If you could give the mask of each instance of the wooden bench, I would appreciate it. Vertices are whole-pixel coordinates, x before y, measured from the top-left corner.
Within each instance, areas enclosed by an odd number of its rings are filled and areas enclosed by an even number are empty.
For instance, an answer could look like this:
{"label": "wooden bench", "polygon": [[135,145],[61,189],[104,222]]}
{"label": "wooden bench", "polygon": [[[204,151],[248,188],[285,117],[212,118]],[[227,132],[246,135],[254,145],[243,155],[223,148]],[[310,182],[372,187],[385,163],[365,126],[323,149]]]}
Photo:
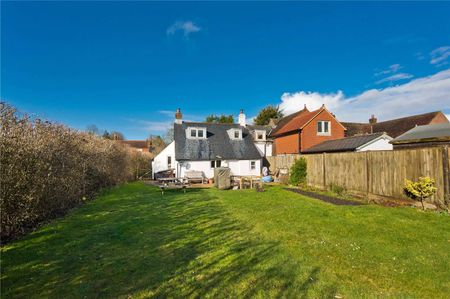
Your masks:
{"label": "wooden bench", "polygon": [[194,182],[197,181],[201,181],[202,184],[204,184],[207,179],[202,171],[198,171],[192,170],[193,171],[189,171],[185,172],[185,178],[188,183]]}

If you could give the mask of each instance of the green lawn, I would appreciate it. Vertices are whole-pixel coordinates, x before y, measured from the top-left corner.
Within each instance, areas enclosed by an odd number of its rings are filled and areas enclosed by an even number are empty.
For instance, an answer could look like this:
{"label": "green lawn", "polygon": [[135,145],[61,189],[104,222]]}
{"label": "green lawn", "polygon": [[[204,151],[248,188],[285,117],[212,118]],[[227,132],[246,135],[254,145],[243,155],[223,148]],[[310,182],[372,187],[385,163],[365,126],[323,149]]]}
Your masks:
{"label": "green lawn", "polygon": [[266,192],[258,193],[252,190],[240,191],[220,191],[212,189],[193,189],[184,194],[178,190],[168,191],[163,197],[156,188],[139,183],[132,183],[112,190],[91,202],[20,240],[4,246],[1,251],[1,290],[3,298],[51,297],[56,298],[81,297],[218,297],[357,298],[447,298],[450,293],[450,217],[443,213],[422,212],[411,208],[387,208],[373,205],[357,206],[335,206],[283,190],[279,187],[269,187]]}

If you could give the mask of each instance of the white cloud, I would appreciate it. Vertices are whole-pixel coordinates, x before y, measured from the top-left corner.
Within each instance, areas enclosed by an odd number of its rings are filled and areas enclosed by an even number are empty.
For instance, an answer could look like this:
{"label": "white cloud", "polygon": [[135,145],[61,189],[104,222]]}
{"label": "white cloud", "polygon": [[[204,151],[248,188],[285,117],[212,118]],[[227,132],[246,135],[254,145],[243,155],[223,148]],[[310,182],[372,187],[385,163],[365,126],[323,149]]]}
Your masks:
{"label": "white cloud", "polygon": [[381,84],[387,82],[393,82],[401,80],[409,79],[413,77],[413,75],[406,73],[397,73],[399,74],[394,74],[388,77],[382,79],[375,82],[375,84]]}
{"label": "white cloud", "polygon": [[376,73],[375,72],[375,76],[385,75],[398,72],[398,70],[402,69],[403,67],[399,64],[393,64],[390,66],[385,70],[380,71]]}
{"label": "white cloud", "polygon": [[286,115],[297,111],[304,108],[305,103],[309,110],[314,110],[320,108],[324,103],[329,110],[338,108],[341,104],[345,97],[342,91],[339,91],[335,93],[322,94],[317,92],[309,92],[299,91],[301,92],[289,93],[284,93],[281,97],[281,102],[279,106],[281,111]]}
{"label": "white cloud", "polygon": [[444,47],[440,47],[430,52],[430,54],[431,58],[430,63],[437,66],[441,66],[449,63],[447,61],[450,56],[450,46],[442,46]]}
{"label": "white cloud", "polygon": [[281,97],[280,107],[286,115],[304,108],[303,107],[305,103],[310,110],[319,108],[323,104],[342,121],[357,121],[366,122],[371,114],[375,114],[379,120],[385,120],[409,115],[429,112],[439,110],[450,110],[450,69],[436,73],[431,76],[415,79],[407,83],[382,89],[371,89],[353,97],[346,97],[342,91],[324,94],[317,92],[308,92],[284,93]]}
{"label": "white cloud", "polygon": [[388,75],[387,77],[380,79],[374,83],[378,85],[381,84],[388,82],[392,83],[401,80],[409,79],[413,77],[413,75],[406,73],[398,73],[398,71],[404,67],[399,64],[392,64],[386,69],[375,73],[374,75],[377,76]]}
{"label": "white cloud", "polygon": [[166,31],[167,35],[173,35],[180,31],[183,33],[184,37],[189,37],[189,35],[193,33],[198,32],[202,29],[191,21],[177,21],[169,27],[168,27]]}

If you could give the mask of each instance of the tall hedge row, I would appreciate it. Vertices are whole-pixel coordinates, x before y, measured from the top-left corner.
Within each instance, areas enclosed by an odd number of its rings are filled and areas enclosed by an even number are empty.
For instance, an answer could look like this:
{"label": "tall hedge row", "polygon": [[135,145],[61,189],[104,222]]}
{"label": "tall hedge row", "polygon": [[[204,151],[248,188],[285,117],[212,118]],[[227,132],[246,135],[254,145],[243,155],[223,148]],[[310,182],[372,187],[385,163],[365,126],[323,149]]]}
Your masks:
{"label": "tall hedge row", "polygon": [[133,179],[133,169],[137,159],[142,159],[139,155],[116,142],[71,129],[63,125],[52,123],[20,114],[11,106],[5,103],[0,103],[1,114],[0,157],[1,172],[0,177],[1,237],[3,241],[13,238],[35,227],[40,223],[54,218],[80,203],[91,198],[101,189]]}

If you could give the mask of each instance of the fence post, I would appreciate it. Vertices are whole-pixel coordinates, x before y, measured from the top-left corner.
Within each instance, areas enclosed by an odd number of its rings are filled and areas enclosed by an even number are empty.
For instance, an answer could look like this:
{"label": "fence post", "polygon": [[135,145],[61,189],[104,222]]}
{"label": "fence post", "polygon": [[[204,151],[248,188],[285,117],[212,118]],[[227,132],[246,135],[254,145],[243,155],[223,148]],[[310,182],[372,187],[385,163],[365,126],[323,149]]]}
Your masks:
{"label": "fence post", "polygon": [[370,181],[369,160],[369,151],[366,151],[365,155],[366,165],[366,186],[367,200],[369,200],[370,188]]}
{"label": "fence post", "polygon": [[323,166],[322,164],[323,172],[323,185],[325,190],[327,189],[326,180],[326,172],[325,161],[326,161],[325,157],[326,153],[323,153],[322,156],[322,162]]}
{"label": "fence post", "polygon": [[450,206],[450,176],[449,171],[450,173],[449,166],[449,152],[448,145],[445,145],[442,149],[443,172],[444,192],[444,203],[448,209]]}

